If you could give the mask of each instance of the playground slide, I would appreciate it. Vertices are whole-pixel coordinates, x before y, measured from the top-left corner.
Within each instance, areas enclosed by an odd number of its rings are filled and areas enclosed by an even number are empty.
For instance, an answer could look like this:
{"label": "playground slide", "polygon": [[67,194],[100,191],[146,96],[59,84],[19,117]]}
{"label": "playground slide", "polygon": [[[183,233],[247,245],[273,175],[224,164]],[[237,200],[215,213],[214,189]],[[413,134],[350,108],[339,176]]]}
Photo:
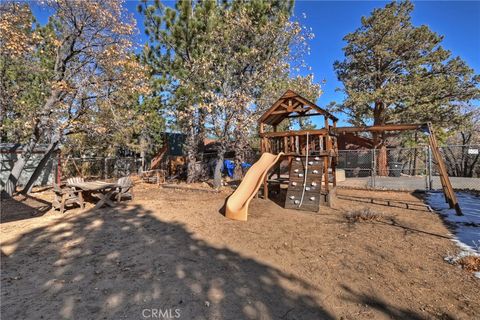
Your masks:
{"label": "playground slide", "polygon": [[251,200],[258,191],[266,175],[283,154],[282,152],[277,155],[269,153],[263,153],[261,157],[247,172],[244,178],[239,186],[229,198],[226,205],[226,217],[235,220],[246,221],[248,214],[248,207]]}

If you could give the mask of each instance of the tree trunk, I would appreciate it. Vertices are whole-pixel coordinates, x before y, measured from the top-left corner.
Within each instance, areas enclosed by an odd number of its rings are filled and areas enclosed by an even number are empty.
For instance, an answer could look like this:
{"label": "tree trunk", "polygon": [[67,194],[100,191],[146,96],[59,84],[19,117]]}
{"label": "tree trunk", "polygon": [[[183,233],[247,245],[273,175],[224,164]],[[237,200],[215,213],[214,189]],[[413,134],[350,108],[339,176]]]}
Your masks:
{"label": "tree trunk", "polygon": [[21,154],[19,155],[12,168],[9,175],[4,188],[6,192],[11,197],[16,190],[17,184],[26,163],[30,157],[37,143],[37,139],[30,139],[29,143],[25,147]]}
{"label": "tree trunk", "polygon": [[197,152],[196,147],[197,149],[196,133],[193,124],[190,128],[185,144],[187,159],[187,183],[192,183],[196,180],[197,176],[196,169],[196,156]]}
{"label": "tree trunk", "polygon": [[202,110],[199,110],[199,114],[197,126],[198,133],[197,140],[197,155],[198,161],[202,161],[205,159],[203,159],[205,148],[205,139],[206,137],[205,128],[206,112]]}
{"label": "tree trunk", "polygon": [[[41,160],[35,169],[32,175],[26,184],[21,193],[25,195],[25,194],[30,193],[34,183],[40,175],[49,160],[56,149],[59,143],[59,138],[55,137],[56,138],[53,138]],[[54,179],[56,178],[55,176]]]}
{"label": "tree trunk", "polygon": [[378,150],[377,160],[378,168],[377,175],[380,176],[388,176],[388,168],[387,151],[386,147],[383,143],[380,148]]}
{"label": "tree trunk", "polygon": [[141,167],[141,172],[145,171],[146,169],[146,151],[148,150],[148,146],[150,145],[147,140],[146,136],[144,132],[143,131],[140,137],[140,143],[141,151],[140,149]]}
{"label": "tree trunk", "polygon": [[235,165],[233,177],[234,180],[241,180],[243,177],[243,170],[242,165],[244,162],[244,150],[236,150],[235,152],[235,156],[234,163]]}
{"label": "tree trunk", "polygon": [[213,184],[214,188],[219,189],[222,185],[222,173],[224,158],[225,152],[226,150],[225,141],[221,140],[219,143],[217,150],[216,162],[214,172],[214,177]]}
{"label": "tree trunk", "polygon": [[245,135],[241,130],[241,126],[237,126],[236,133],[235,132],[236,137],[235,146],[235,154],[234,163],[235,165],[233,177],[234,180],[240,180],[243,178],[243,174],[242,163],[244,163],[245,159],[245,150],[247,143]]}
{"label": "tree trunk", "polygon": [[[377,132],[373,132],[373,142],[374,148],[378,149],[376,162],[377,164],[377,168],[373,168],[377,170],[377,175],[382,176],[388,176],[388,165],[387,152],[384,139],[383,133]],[[384,116],[385,110],[384,103],[381,101],[376,101],[373,112],[374,118],[374,125],[380,125],[380,126],[385,124],[385,114]]]}

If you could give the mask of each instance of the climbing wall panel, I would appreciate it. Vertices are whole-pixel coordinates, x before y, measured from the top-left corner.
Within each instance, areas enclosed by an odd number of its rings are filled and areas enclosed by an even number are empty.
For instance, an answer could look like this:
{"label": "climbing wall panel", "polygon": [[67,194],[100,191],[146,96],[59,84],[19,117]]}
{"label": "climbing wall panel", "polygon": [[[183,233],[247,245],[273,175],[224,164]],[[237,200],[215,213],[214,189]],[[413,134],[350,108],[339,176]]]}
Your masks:
{"label": "climbing wall panel", "polygon": [[[306,157],[297,157],[293,158],[290,166],[289,183],[285,204],[285,208],[292,209],[318,212],[320,204],[323,163],[323,157],[309,156],[307,166]],[[305,192],[303,190],[305,184]],[[303,196],[303,202],[302,199],[302,192]]]}

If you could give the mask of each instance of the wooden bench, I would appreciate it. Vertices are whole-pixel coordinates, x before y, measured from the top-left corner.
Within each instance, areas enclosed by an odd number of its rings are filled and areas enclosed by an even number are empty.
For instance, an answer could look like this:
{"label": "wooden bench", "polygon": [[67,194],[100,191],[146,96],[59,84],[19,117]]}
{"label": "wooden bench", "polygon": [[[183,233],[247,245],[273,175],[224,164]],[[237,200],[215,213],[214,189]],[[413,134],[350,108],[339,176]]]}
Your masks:
{"label": "wooden bench", "polygon": [[[55,184],[53,189],[55,196],[52,204],[55,210],[60,210],[60,213],[64,213],[66,206],[79,205],[81,209],[84,209],[84,201],[83,196],[81,191],[74,188],[62,186]],[[83,178],[77,177],[73,178],[69,178],[66,183],[77,182],[83,182]]]}
{"label": "wooden bench", "polygon": [[117,188],[115,192],[114,193],[115,198],[119,203],[123,197],[129,197],[132,201],[134,197],[132,187],[133,189],[133,182],[130,177],[123,177],[118,180],[117,184]]}

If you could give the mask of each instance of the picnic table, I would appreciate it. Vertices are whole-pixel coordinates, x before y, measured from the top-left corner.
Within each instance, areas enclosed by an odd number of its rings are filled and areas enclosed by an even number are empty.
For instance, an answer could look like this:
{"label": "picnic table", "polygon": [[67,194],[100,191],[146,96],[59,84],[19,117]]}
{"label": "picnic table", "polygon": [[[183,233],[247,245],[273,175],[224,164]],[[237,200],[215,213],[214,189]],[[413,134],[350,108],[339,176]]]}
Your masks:
{"label": "picnic table", "polygon": [[67,187],[72,187],[79,190],[83,193],[89,193],[99,198],[99,200],[95,206],[94,209],[100,208],[105,205],[113,207],[115,202],[111,201],[111,197],[118,187],[118,183],[111,183],[100,181],[92,181],[90,182],[79,182],[67,183]]}

